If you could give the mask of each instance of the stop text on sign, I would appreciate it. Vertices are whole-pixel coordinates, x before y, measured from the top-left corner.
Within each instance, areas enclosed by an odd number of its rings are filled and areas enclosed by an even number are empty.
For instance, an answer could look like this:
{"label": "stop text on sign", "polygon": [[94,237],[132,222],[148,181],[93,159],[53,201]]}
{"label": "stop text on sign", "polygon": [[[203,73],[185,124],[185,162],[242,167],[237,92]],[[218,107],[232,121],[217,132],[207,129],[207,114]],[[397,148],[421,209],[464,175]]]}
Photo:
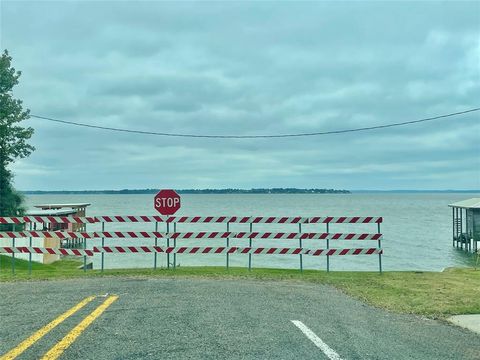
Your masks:
{"label": "stop text on sign", "polygon": [[180,198],[156,198],[155,201],[155,206],[159,208],[162,207],[174,207],[178,206],[180,202]]}
{"label": "stop text on sign", "polygon": [[167,190],[162,190],[157,193],[154,198],[154,208],[163,215],[172,215],[180,209],[181,203],[180,195],[173,190],[169,189]]}

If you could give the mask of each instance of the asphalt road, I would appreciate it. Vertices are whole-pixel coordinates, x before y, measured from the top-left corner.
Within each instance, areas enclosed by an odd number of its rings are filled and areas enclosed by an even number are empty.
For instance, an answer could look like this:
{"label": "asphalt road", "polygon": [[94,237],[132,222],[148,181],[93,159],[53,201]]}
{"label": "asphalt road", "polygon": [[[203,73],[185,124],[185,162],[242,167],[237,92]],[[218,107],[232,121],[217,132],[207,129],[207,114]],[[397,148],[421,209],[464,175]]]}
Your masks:
{"label": "asphalt road", "polygon": [[[80,332],[59,358],[64,359],[394,359],[480,359],[480,336],[468,331],[445,323],[407,315],[399,315],[373,308],[353,299],[330,287],[311,284],[233,280],[106,278],[61,281],[0,283],[0,354],[5,354],[54,319],[92,294],[97,297],[35,342],[20,355],[17,359],[39,359],[60,341],[112,294],[119,296],[105,310]],[[334,352],[325,354],[324,349],[293,324],[292,320],[299,320],[325,345]]]}

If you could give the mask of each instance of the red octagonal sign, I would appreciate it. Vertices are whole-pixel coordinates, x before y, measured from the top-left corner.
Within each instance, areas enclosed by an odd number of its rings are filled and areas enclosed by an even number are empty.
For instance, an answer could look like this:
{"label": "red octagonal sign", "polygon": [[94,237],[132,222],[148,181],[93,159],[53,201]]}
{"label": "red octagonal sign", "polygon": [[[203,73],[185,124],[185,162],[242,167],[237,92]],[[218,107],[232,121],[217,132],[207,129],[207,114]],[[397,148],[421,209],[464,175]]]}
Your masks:
{"label": "red octagonal sign", "polygon": [[157,193],[154,198],[154,208],[163,215],[172,215],[180,209],[181,203],[179,194],[173,190],[169,189],[167,190],[162,190]]}

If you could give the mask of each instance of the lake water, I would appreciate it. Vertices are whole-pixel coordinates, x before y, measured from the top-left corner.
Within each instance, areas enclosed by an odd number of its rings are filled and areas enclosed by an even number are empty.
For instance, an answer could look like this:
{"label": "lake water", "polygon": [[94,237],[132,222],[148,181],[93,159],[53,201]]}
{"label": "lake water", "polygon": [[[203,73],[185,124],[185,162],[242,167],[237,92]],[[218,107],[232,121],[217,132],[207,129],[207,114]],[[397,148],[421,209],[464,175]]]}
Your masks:
{"label": "lake water", "polygon": [[[448,193],[438,194],[411,193],[405,194],[292,195],[182,195],[182,209],[175,215],[287,216],[382,216],[384,220],[380,228],[385,237],[381,244],[385,251],[382,259],[384,270],[423,270],[440,271],[445,267],[473,265],[473,256],[452,247],[451,209],[447,205],[453,202],[479,196],[479,194],[462,194]],[[28,206],[43,203],[69,203],[88,202],[92,204],[88,209],[87,216],[102,215],[157,215],[153,207],[153,195],[27,195]],[[331,270],[355,270],[374,271],[378,269],[378,255],[331,257]],[[153,267],[153,254],[119,255],[105,254],[105,268]],[[298,268],[299,257],[290,255],[253,255],[253,266],[277,268]],[[177,255],[177,266],[214,265],[225,266],[225,255],[183,255]],[[154,231],[154,223],[105,223],[105,230],[138,230]],[[330,232],[376,232],[376,224],[349,225],[331,224]],[[226,224],[179,224],[176,231],[225,231]],[[296,247],[299,240],[255,240],[252,246],[279,247]],[[326,258],[303,256],[304,269],[326,269]],[[225,246],[225,240],[189,241],[179,240],[176,246]],[[254,231],[297,231],[298,225],[255,225]],[[342,241],[337,243],[331,243],[331,247],[374,247],[378,244],[374,241],[354,242]],[[153,240],[106,240],[106,245],[153,245]],[[248,255],[232,254],[230,258],[230,266],[248,266]],[[304,247],[325,248],[325,241],[304,240]],[[325,225],[303,225],[302,231],[325,232]],[[248,224],[230,224],[230,231],[248,231]],[[248,240],[230,240],[231,246],[248,246]],[[158,253],[158,266],[166,266],[166,256]],[[94,268],[100,267],[100,255],[93,257]],[[99,224],[88,225],[87,231],[100,230]],[[100,240],[87,240],[87,246],[100,245]],[[41,246],[41,239],[34,240],[37,246]],[[25,241],[17,240],[17,245],[24,245]],[[159,231],[165,231],[164,225],[160,224]],[[4,247],[10,244],[8,240],[3,240]],[[159,246],[164,245],[165,240],[159,240]]]}

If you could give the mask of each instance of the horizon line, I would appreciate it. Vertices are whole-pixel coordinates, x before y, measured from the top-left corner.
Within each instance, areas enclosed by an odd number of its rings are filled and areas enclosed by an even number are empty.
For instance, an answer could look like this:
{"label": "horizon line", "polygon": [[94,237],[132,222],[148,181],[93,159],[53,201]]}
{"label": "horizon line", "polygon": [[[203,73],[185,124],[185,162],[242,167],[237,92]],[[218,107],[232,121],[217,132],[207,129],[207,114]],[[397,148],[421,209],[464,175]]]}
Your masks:
{"label": "horizon line", "polygon": [[[339,191],[362,192],[390,192],[394,191],[399,192],[411,191],[426,192],[480,192],[480,189],[414,189],[416,188],[408,189],[346,189],[324,188],[304,188],[288,187],[284,188],[280,187],[268,187],[264,188],[176,188],[175,191],[223,191],[232,190],[241,191],[264,190],[326,190]],[[117,192],[126,191],[158,191],[163,189],[161,188],[125,188],[121,189],[86,189],[78,190],[80,189],[44,190],[39,189],[33,190],[17,190],[20,192],[90,192],[113,191]]]}

